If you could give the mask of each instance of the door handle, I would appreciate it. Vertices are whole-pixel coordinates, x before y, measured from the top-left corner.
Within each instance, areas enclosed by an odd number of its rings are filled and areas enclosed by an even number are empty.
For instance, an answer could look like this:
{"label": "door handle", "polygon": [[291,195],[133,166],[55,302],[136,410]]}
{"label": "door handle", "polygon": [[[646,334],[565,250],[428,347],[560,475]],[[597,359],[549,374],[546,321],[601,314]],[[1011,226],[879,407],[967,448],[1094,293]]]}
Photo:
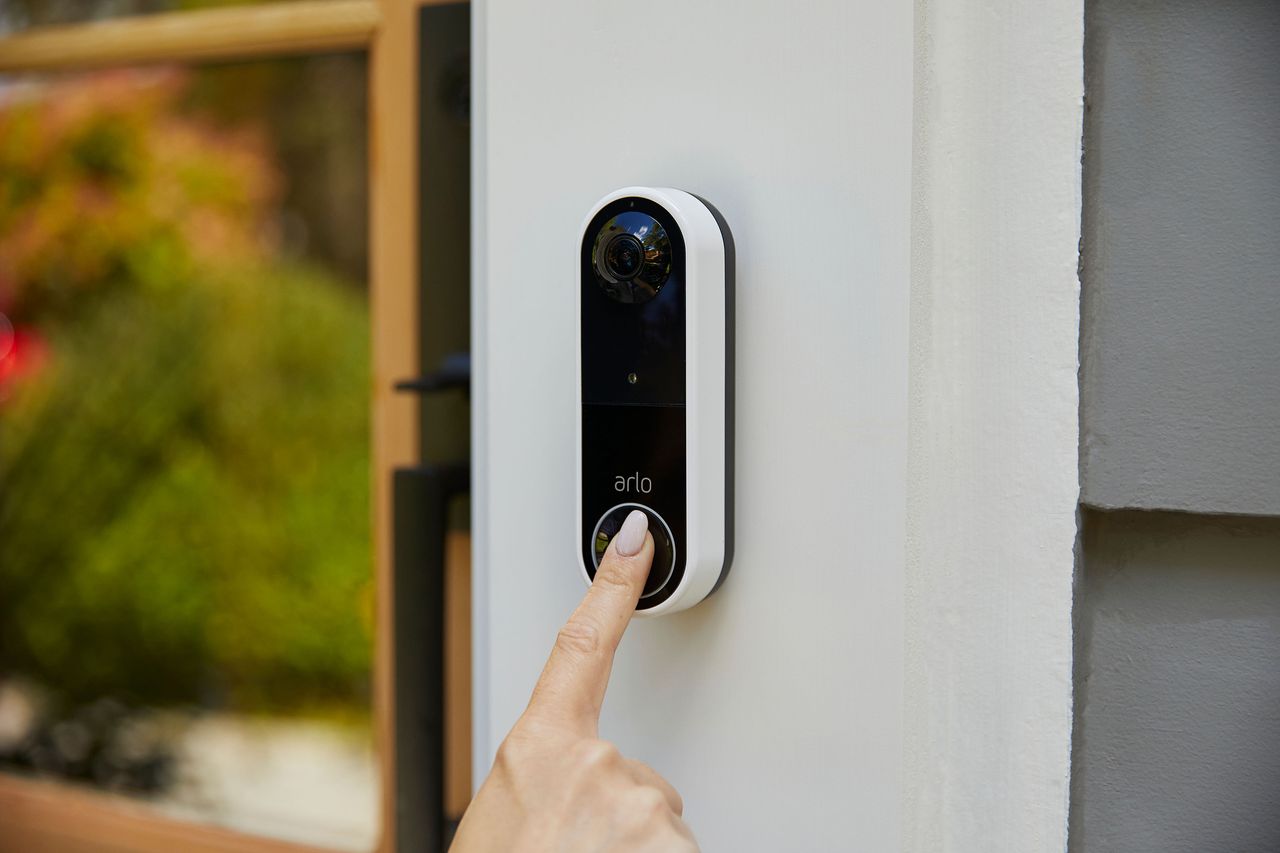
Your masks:
{"label": "door handle", "polygon": [[406,467],[394,471],[394,627],[396,836],[398,853],[445,853],[453,828],[445,811],[445,583],[449,504],[469,490],[469,468],[465,464]]}
{"label": "door handle", "polygon": [[[471,483],[468,462],[406,466],[393,471],[393,557],[395,808],[396,853],[446,853],[455,827],[445,810],[446,746],[445,711],[446,610],[446,561],[450,506],[454,499],[467,494]],[[421,394],[470,389],[470,359],[465,353],[447,358],[438,371],[395,384],[397,389]]]}

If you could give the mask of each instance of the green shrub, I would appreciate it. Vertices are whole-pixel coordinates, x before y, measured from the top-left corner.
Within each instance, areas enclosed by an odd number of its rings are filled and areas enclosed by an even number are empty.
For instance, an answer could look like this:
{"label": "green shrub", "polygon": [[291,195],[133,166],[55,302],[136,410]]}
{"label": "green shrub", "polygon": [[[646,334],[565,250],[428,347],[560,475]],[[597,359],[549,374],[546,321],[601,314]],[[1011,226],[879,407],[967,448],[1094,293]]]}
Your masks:
{"label": "green shrub", "polygon": [[370,658],[371,565],[369,521],[368,312],[359,290],[330,274],[281,259],[279,248],[281,180],[264,133],[251,123],[221,126],[187,110],[188,74],[163,70],[101,73],[0,92],[0,308],[39,351],[0,370],[0,676],[34,677],[68,706],[110,695],[131,702],[204,704],[247,710],[366,709]]}
{"label": "green shrub", "polygon": [[226,129],[181,113],[182,99],[190,85],[188,75],[172,70],[106,72],[35,87],[15,86],[0,93],[0,309],[18,324],[48,325],[62,320],[115,290],[161,290],[185,281],[192,271],[269,261],[274,251],[281,182],[262,132],[252,125]]}
{"label": "green shrub", "polygon": [[37,381],[22,384],[0,411],[0,670],[33,676],[71,703],[110,694],[138,701],[221,703],[246,710],[359,705],[368,687],[370,598],[367,309],[357,292],[317,270],[267,265],[191,277],[161,291],[118,290],[47,333],[52,355]]}

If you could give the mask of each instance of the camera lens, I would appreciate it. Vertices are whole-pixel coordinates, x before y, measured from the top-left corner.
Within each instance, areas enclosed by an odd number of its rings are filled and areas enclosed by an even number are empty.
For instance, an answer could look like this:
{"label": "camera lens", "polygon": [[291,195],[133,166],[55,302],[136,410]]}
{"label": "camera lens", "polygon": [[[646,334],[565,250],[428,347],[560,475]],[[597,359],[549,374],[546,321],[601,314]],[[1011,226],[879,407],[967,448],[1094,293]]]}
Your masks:
{"label": "camera lens", "polygon": [[604,263],[611,276],[620,282],[630,281],[640,273],[644,258],[644,251],[638,239],[629,234],[620,234],[613,237],[607,245],[604,252]]}
{"label": "camera lens", "polygon": [[665,228],[652,216],[636,211],[625,211],[606,221],[595,234],[591,260],[597,284],[614,301],[630,304],[644,303],[656,297],[671,275],[672,261],[671,243]]}

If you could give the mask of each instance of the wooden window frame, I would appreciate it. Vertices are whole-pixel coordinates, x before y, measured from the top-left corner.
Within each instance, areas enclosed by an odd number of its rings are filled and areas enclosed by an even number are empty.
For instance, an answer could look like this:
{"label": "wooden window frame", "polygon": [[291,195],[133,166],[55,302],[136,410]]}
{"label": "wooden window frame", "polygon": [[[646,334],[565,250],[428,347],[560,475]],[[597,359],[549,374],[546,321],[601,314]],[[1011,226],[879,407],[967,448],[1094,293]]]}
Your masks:
{"label": "wooden window frame", "polygon": [[[341,51],[366,51],[369,58],[369,287],[372,339],[372,518],[377,617],[374,644],[372,709],[380,791],[376,853],[395,852],[395,788],[392,471],[419,462],[419,414],[416,399],[394,392],[395,381],[419,373],[417,232],[418,198],[417,12],[420,7],[449,0],[297,0],[248,6],[156,14],[86,24],[40,28],[0,38],[0,72],[56,72],[161,62],[183,64]],[[57,783],[0,775],[0,847],[65,853],[107,850],[276,853],[306,853],[323,849],[165,817],[137,802]],[[452,596],[451,609],[470,606]],[[451,801],[470,794],[451,790]]]}

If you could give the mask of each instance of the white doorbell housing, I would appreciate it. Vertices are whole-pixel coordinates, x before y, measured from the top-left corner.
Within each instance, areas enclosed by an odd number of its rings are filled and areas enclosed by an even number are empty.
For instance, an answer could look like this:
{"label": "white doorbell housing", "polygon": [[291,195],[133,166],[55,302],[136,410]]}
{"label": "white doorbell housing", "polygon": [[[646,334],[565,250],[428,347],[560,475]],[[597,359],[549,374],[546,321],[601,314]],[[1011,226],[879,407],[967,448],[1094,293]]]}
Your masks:
{"label": "white doorbell housing", "polygon": [[604,196],[586,217],[581,234],[579,300],[580,310],[578,458],[578,540],[583,576],[589,584],[607,547],[633,508],[645,511],[656,548],[652,567],[636,611],[656,616],[694,606],[714,591],[728,573],[733,547],[733,388],[732,384],[734,248],[731,233],[716,209],[696,196],[671,188],[627,187]]}

